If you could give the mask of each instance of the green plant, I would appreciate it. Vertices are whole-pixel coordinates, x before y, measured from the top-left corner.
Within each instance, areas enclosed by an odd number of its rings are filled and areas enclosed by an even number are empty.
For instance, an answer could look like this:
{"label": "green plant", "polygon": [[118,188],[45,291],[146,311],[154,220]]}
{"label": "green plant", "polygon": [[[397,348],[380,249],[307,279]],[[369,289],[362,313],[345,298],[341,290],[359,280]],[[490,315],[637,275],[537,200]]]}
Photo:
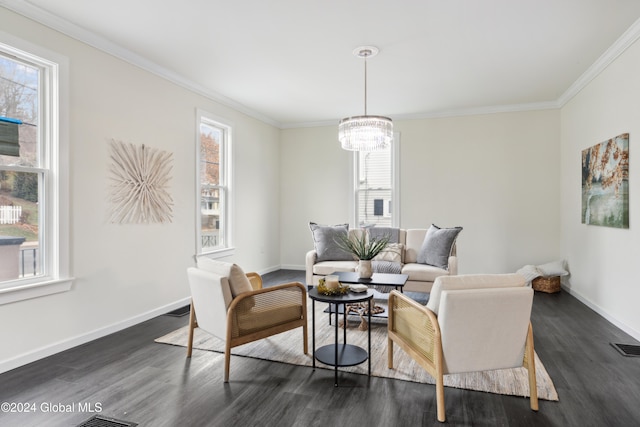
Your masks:
{"label": "green plant", "polygon": [[371,260],[377,255],[386,247],[390,240],[389,236],[385,236],[378,238],[369,238],[366,232],[355,234],[350,237],[347,235],[339,235],[335,241],[338,246],[344,250],[350,252],[360,260]]}

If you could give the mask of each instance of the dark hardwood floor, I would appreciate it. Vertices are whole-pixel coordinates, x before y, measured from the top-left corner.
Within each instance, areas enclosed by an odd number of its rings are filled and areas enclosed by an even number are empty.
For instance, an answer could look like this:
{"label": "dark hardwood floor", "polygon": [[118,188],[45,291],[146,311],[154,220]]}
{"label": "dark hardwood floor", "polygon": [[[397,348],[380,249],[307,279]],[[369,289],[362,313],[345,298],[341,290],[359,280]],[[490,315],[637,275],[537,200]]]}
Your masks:
{"label": "dark hardwood floor", "polygon": [[[137,423],[141,426],[420,426],[442,425],[436,421],[435,386],[342,373],[339,388],[334,388],[332,371],[238,357],[232,357],[230,384],[222,383],[223,355],[197,350],[189,361],[184,348],[153,343],[155,338],[187,324],[188,317],[159,316],[147,322],[0,375],[0,401],[24,405],[35,411],[24,413],[0,413],[0,426],[76,426],[94,414],[88,409],[101,409],[101,415]],[[640,357],[623,357],[609,343],[639,344],[633,339],[564,291],[557,294],[536,293],[532,318],[536,350],[554,382],[559,395],[559,402],[540,401],[540,411],[530,411],[528,399],[446,388],[447,425],[468,426],[640,426]],[[304,272],[284,270],[265,275],[266,286],[292,280],[304,281]],[[386,351],[372,356],[386,358]]]}

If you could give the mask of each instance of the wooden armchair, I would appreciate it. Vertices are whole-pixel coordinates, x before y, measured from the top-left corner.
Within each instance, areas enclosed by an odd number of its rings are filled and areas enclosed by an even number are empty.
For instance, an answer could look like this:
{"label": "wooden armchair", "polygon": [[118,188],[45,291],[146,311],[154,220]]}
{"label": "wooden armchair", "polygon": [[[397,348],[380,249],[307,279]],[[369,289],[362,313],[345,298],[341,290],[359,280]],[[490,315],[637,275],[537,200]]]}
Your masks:
{"label": "wooden armchair", "polygon": [[445,409],[443,375],[449,374],[511,368],[525,366],[528,370],[531,409],[537,411],[538,407],[533,338],[530,317],[534,291],[524,286],[525,278],[517,274],[503,275],[476,275],[440,277],[436,279],[427,306],[422,305],[396,291],[390,292],[388,332],[388,368],[393,368],[394,342],[398,345],[436,379],[437,419],[445,422]]}
{"label": "wooden armchair", "polygon": [[288,283],[262,289],[262,278],[256,273],[245,274],[237,265],[208,259],[200,259],[197,268],[189,268],[187,272],[192,296],[187,356],[191,358],[194,328],[198,327],[211,334],[225,341],[225,357],[224,382],[228,382],[231,348],[296,328],[303,327],[303,352],[308,354],[307,327],[307,299],[305,286],[298,282]]}

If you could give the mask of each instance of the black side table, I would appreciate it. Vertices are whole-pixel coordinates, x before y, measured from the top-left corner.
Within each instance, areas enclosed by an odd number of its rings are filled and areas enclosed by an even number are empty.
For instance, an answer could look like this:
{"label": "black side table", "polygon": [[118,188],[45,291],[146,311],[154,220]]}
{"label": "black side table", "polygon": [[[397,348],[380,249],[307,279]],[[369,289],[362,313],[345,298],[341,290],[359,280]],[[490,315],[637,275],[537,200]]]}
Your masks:
{"label": "black side table", "polygon": [[[338,387],[338,366],[354,366],[368,360],[368,375],[371,376],[371,362],[370,358],[371,348],[371,301],[373,297],[373,291],[369,289],[365,292],[358,293],[352,292],[342,295],[333,296],[320,294],[316,287],[309,289],[308,294],[312,301],[312,324],[313,370],[315,366],[316,359],[322,363],[330,366],[334,366],[335,379],[334,386]],[[368,315],[368,349],[366,350],[358,346],[347,344],[346,337],[346,327],[344,328],[343,337],[343,343],[339,344],[339,336],[338,305],[343,305],[363,302],[367,301],[369,306]],[[334,344],[325,345],[316,350],[315,339],[315,301],[324,302],[335,305],[335,339]],[[346,311],[346,307],[342,308]]]}

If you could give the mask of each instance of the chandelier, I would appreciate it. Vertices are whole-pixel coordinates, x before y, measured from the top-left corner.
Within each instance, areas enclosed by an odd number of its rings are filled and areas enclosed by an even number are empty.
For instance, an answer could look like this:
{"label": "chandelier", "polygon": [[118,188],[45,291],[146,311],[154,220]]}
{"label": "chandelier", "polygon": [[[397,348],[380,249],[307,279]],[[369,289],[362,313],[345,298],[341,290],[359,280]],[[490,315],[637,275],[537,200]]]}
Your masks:
{"label": "chandelier", "polygon": [[365,46],[354,49],[353,54],[360,58],[364,58],[364,115],[348,117],[343,119],[339,122],[339,140],[343,149],[353,151],[372,151],[385,149],[389,147],[393,139],[393,124],[390,118],[382,116],[367,115],[367,58],[375,56],[379,51],[376,47],[370,46]]}

